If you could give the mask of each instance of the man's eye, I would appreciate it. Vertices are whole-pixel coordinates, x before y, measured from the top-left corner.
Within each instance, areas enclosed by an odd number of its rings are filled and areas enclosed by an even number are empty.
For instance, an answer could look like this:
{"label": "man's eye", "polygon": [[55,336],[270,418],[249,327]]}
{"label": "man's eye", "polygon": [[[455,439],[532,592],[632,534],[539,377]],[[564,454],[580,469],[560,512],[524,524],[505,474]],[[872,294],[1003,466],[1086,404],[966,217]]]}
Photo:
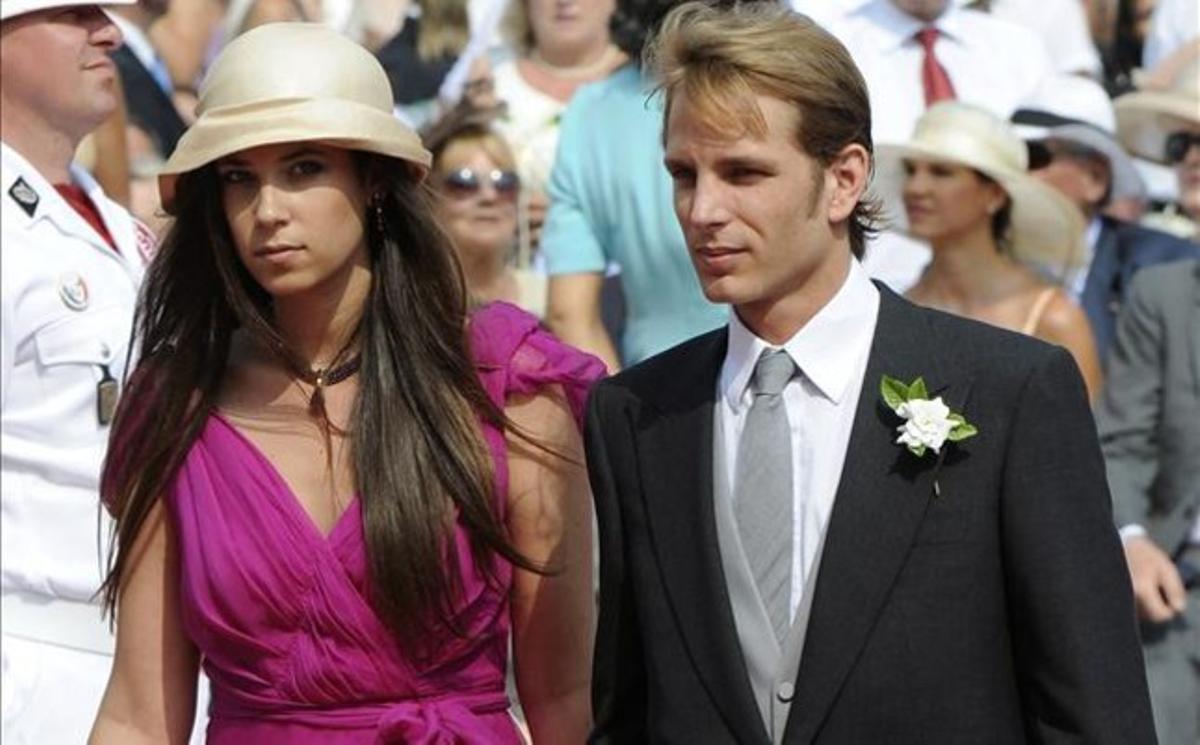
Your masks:
{"label": "man's eye", "polygon": [[758,169],[743,167],[733,168],[729,173],[730,180],[736,183],[751,183],[760,180],[766,176],[764,172]]}
{"label": "man's eye", "polygon": [[673,182],[680,184],[684,184],[692,182],[694,179],[694,174],[690,171],[686,169],[670,169],[668,172]]}

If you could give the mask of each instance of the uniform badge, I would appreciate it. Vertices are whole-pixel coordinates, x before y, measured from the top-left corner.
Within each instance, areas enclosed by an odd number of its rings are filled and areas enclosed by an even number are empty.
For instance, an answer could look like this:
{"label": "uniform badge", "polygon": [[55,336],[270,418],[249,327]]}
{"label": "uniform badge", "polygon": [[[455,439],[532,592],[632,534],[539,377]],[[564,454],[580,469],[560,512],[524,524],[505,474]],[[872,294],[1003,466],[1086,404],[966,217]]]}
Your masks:
{"label": "uniform badge", "polygon": [[97,413],[98,423],[102,426],[108,426],[113,421],[117,408],[119,396],[119,387],[117,382],[113,377],[107,365],[101,366],[102,378],[97,385]]}
{"label": "uniform badge", "polygon": [[39,204],[40,198],[36,191],[25,181],[23,177],[18,177],[9,190],[9,194],[12,198],[28,216],[33,217]]}
{"label": "uniform badge", "polygon": [[69,309],[76,311],[83,311],[88,307],[90,299],[88,287],[82,276],[74,272],[69,272],[60,275],[58,291],[60,298]]}

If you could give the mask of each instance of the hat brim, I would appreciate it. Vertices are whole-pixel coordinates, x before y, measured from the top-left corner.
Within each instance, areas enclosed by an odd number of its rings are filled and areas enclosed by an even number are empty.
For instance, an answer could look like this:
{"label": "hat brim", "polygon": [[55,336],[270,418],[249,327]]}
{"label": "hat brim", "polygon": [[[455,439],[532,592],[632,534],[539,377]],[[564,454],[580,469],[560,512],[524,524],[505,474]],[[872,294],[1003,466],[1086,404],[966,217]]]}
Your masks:
{"label": "hat brim", "polygon": [[0,22],[5,20],[36,11],[88,5],[98,5],[102,7],[118,5],[134,5],[138,0],[84,0],[6,0],[0,7]]}
{"label": "hat brim", "polygon": [[909,234],[909,228],[902,195],[905,177],[903,161],[909,159],[956,164],[977,170],[998,183],[1008,195],[1011,202],[1010,229],[1012,255],[1018,261],[1063,275],[1071,269],[1079,266],[1083,260],[1084,218],[1078,208],[1059,192],[1025,173],[1000,171],[991,164],[965,156],[949,156],[944,151],[914,143],[902,145],[880,145],[876,151],[876,171],[870,189],[883,206],[885,220],[890,228]]}
{"label": "hat brim", "polygon": [[178,177],[234,153],[261,146],[291,142],[326,142],[343,148],[374,153],[398,159],[407,163],[418,181],[429,173],[431,156],[416,134],[393,115],[368,106],[345,101],[334,103],[327,100],[297,99],[269,101],[207,112],[185,133],[160,173],[158,179],[161,202],[168,212],[172,211]]}
{"label": "hat brim", "polygon": [[1112,182],[1111,195],[1113,199],[1133,198],[1142,199],[1146,194],[1146,185],[1134,165],[1133,160],[1114,136],[1086,124],[1066,124],[1048,127],[1017,124],[1014,128],[1019,136],[1028,142],[1049,139],[1059,139],[1083,145],[1103,155],[1109,164]]}
{"label": "hat brim", "polygon": [[1189,95],[1172,92],[1142,91],[1119,96],[1114,103],[1116,113],[1118,136],[1123,145],[1135,155],[1159,163],[1165,163],[1165,143],[1168,136],[1178,130],[1200,127],[1200,95]]}

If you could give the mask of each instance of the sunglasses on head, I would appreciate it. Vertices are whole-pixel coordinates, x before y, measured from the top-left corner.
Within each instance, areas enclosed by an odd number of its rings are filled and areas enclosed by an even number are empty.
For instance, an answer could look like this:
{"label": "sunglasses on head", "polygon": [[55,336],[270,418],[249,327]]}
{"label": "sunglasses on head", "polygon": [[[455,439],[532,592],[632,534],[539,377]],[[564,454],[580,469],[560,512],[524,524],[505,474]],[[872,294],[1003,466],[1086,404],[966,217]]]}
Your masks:
{"label": "sunglasses on head", "polygon": [[495,169],[488,171],[478,172],[468,168],[462,168],[447,173],[443,178],[443,185],[446,191],[456,197],[469,197],[478,193],[485,182],[489,183],[495,192],[502,198],[509,199],[515,197],[520,185],[520,179],[514,171]]}
{"label": "sunglasses on head", "polygon": [[1186,157],[1189,150],[1193,147],[1200,147],[1200,132],[1179,131],[1171,134],[1167,137],[1164,148],[1166,160],[1173,164],[1182,162]]}

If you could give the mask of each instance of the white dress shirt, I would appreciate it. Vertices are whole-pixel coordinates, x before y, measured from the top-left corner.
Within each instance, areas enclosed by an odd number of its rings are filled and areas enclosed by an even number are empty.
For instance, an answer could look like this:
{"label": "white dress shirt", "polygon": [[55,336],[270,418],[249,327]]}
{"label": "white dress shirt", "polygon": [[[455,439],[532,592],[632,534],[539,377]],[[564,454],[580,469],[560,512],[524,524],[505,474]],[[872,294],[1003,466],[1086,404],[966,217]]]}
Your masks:
{"label": "white dress shirt", "polygon": [[989,13],[994,17],[1005,19],[1029,28],[1041,38],[1056,70],[1066,74],[1083,74],[1099,79],[1103,72],[1099,53],[1090,33],[1083,4],[1080,0],[992,0]]}
{"label": "white dress shirt", "polygon": [[[794,507],[792,580],[790,598],[790,617],[794,619],[827,527],[841,475],[878,316],[879,293],[857,261],[852,261],[846,280],[832,299],[782,347],[800,370],[782,392],[791,432]],[[749,384],[761,351],[772,346],[756,336],[731,311],[728,348],[718,381],[716,423],[721,429],[729,478],[728,494],[735,494],[738,445],[753,398]]]}
{"label": "white dress shirt", "polygon": [[[1054,71],[1041,38],[1025,27],[976,11],[951,4],[934,24],[941,33],[935,45],[935,54],[953,83],[958,100],[985,108],[1005,120],[1034,93],[1040,82]],[[916,121],[926,111],[921,73],[924,54],[921,44],[913,38],[926,23],[897,9],[890,0],[872,0],[829,22],[828,29],[844,43],[865,78],[870,96],[875,143],[900,143],[911,137]]]}

